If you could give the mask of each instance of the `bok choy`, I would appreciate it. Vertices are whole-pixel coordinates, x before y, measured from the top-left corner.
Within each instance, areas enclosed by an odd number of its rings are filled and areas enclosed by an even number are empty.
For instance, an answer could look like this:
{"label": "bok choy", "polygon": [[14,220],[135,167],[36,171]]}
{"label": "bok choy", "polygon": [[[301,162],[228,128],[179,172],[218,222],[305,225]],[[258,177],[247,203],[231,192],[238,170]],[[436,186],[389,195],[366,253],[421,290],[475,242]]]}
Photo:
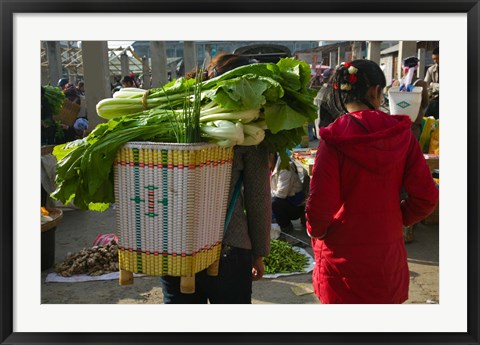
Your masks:
{"label": "bok choy", "polygon": [[[313,102],[316,92],[308,87],[310,72],[309,66],[304,62],[286,57],[276,64],[265,63],[242,66],[206,81],[180,78],[171,82],[160,88],[145,90],[134,88],[121,89],[110,98],[100,101],[97,105],[97,114],[108,121],[97,126],[87,137],[77,141],[56,146],[53,152],[58,161],[56,183],[57,187],[51,196],[66,204],[74,199],[75,205],[82,209],[103,211],[114,201],[113,182],[113,163],[117,150],[128,141],[183,142],[205,141],[224,146],[266,144],[271,152],[279,152],[283,162],[288,162],[285,151],[299,145],[304,134],[303,124],[315,121],[317,109]],[[186,134],[192,127],[198,127],[198,136]],[[184,115],[195,107],[195,114]]]}

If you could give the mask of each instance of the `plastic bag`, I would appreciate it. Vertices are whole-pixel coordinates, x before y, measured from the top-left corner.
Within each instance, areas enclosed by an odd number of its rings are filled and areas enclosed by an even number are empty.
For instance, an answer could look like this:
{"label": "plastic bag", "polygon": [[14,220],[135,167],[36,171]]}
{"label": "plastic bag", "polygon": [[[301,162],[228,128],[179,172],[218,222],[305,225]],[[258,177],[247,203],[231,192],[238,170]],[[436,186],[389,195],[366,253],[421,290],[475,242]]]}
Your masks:
{"label": "plastic bag", "polygon": [[114,240],[117,244],[118,242],[118,237],[114,234],[99,234],[96,238],[93,244],[93,246],[105,246],[112,242]]}
{"label": "plastic bag", "polygon": [[437,120],[434,125],[434,129],[432,133],[431,134],[430,140],[428,153],[430,154],[434,154],[439,155],[439,121]]}
{"label": "plastic bag", "polygon": [[432,133],[434,129],[433,127],[436,121],[433,117],[424,117],[422,121],[422,131],[420,135],[419,142],[421,148],[423,153],[428,153],[430,143],[431,133]]}
{"label": "plastic bag", "polygon": [[272,223],[271,227],[270,236],[271,239],[274,240],[278,239],[280,236],[281,231],[280,226],[276,223]]}

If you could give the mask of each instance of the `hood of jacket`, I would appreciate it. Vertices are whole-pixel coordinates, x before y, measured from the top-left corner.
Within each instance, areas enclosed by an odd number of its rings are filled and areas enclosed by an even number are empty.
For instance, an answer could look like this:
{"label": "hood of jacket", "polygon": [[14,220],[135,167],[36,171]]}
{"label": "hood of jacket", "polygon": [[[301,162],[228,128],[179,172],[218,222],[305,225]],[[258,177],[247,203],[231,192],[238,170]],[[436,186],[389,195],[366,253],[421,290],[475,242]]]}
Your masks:
{"label": "hood of jacket", "polygon": [[364,110],[343,115],[327,127],[320,129],[320,137],[325,143],[333,146],[347,157],[361,166],[373,173],[382,174],[392,169],[397,161],[403,159],[407,153],[411,137],[411,121],[409,117],[404,115],[390,115],[378,110]]}

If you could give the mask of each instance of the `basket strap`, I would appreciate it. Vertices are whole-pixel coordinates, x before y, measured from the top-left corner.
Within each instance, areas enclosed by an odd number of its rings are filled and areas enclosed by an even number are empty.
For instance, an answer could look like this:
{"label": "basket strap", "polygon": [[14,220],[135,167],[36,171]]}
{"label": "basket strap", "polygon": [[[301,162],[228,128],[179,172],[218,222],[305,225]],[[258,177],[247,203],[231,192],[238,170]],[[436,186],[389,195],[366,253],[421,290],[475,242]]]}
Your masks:
{"label": "basket strap", "polygon": [[366,126],[356,118],[352,115],[350,113],[346,114],[356,123],[360,126],[368,133],[370,133],[370,132]]}
{"label": "basket strap", "polygon": [[243,181],[243,172],[240,172],[240,175],[236,183],[235,187],[227,212],[225,220],[224,229],[224,234],[226,231],[232,215],[233,214],[233,210],[240,193],[241,188]]}

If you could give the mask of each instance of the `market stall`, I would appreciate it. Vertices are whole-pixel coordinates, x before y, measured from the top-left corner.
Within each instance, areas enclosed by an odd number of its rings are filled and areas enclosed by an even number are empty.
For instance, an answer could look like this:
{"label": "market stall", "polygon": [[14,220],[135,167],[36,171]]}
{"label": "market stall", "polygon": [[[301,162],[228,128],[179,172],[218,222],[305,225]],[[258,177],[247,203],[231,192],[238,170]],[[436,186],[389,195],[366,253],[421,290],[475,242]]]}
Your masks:
{"label": "market stall", "polygon": [[310,177],[312,176],[314,161],[315,160],[316,148],[294,148],[291,154],[291,158],[298,167],[302,168],[304,172]]}

